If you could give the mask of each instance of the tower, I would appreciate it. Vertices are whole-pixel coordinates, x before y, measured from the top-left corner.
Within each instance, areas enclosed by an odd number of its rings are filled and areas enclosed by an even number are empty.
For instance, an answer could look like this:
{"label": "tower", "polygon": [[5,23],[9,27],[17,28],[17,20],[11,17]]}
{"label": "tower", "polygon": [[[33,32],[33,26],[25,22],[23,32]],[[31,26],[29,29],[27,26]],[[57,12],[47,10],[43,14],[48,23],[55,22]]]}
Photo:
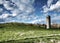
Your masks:
{"label": "tower", "polygon": [[46,18],[47,22],[46,20],[47,24],[47,29],[51,28],[51,17],[48,15]]}

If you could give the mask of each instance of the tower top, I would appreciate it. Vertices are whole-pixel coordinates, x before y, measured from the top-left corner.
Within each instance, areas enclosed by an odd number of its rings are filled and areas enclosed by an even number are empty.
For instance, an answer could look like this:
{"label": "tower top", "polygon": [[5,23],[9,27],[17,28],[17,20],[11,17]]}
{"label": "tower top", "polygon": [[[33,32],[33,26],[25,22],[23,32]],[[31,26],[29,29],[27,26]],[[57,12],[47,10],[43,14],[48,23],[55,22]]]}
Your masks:
{"label": "tower top", "polygon": [[50,17],[50,15],[47,15],[47,17]]}
{"label": "tower top", "polygon": [[50,18],[50,15],[48,15],[47,18]]}

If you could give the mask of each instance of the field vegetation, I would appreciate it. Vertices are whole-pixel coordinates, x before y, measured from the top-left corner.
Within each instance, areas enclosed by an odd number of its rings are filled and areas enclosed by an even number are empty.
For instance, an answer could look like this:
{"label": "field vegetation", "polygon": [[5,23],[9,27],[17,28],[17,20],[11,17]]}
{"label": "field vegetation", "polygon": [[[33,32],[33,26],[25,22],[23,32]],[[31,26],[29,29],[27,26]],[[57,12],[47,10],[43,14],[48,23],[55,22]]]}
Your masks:
{"label": "field vegetation", "polygon": [[45,28],[35,25],[30,24],[18,23],[6,23],[4,24],[0,24],[0,43],[44,43],[42,42],[47,43],[53,43],[54,42],[55,43],[55,39],[56,41],[60,40],[60,29],[55,28],[57,29],[48,29],[48,30]]}

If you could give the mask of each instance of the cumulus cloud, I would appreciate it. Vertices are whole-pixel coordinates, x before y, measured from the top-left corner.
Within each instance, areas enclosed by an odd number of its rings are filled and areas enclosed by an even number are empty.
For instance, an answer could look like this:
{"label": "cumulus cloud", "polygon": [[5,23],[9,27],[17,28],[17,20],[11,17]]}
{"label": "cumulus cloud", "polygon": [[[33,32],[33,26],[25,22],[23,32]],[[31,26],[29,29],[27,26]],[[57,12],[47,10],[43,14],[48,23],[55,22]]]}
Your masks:
{"label": "cumulus cloud", "polygon": [[[34,12],[34,8],[32,4],[34,3],[34,0],[0,0],[0,4],[2,4],[6,10],[10,11],[11,12],[11,14],[8,12],[8,13],[2,13],[2,15],[0,16],[1,19],[2,17],[6,18],[5,22],[7,20],[8,21],[9,20],[10,21],[10,19],[12,20],[13,18],[12,17],[14,17],[15,19],[19,19],[19,20],[22,19],[22,20],[29,20],[32,19],[34,15],[33,12]],[[0,9],[0,12],[2,12],[2,9]],[[30,13],[32,16],[30,16]],[[10,18],[11,17],[11,18]]]}
{"label": "cumulus cloud", "polygon": [[[59,25],[60,21],[60,16],[56,16],[52,18],[52,24],[54,24],[58,23]],[[58,18],[57,19],[57,17],[58,17]]]}
{"label": "cumulus cloud", "polygon": [[38,24],[43,24],[44,23],[45,25],[46,21],[46,18],[43,16],[37,16],[36,19],[32,20],[31,23],[35,24],[40,23]]}
{"label": "cumulus cloud", "polygon": [[[30,23],[37,24],[37,23],[42,24],[44,22],[45,22],[45,19],[37,19],[35,20],[34,20]],[[44,23],[44,24],[45,24],[45,23]]]}
{"label": "cumulus cloud", "polygon": [[[56,11],[56,12],[60,12],[60,0],[57,1],[56,4],[52,4],[53,0],[49,0],[47,1],[47,5],[45,5],[43,6],[43,11],[45,13],[49,12],[49,11]],[[48,5],[48,6],[47,5]]]}
{"label": "cumulus cloud", "polygon": [[21,0],[22,3],[29,4],[31,4],[35,1],[33,0]]}
{"label": "cumulus cloud", "polygon": [[4,19],[8,17],[8,14],[4,14],[0,16],[0,19]]}
{"label": "cumulus cloud", "polygon": [[4,7],[8,10],[12,10],[14,8],[10,6],[10,1],[5,1],[4,3]]}
{"label": "cumulus cloud", "polygon": [[58,3],[51,5],[49,10],[58,10],[56,11],[60,10],[60,0],[58,1],[56,2]]}
{"label": "cumulus cloud", "polygon": [[[12,2],[14,2],[18,8],[18,10],[16,9],[17,10],[12,10],[13,13],[17,12],[15,13],[17,14],[22,14],[24,17],[24,15],[32,13],[34,10],[33,5],[32,7],[32,3],[34,2],[34,0],[12,0]],[[31,4],[30,2],[31,2],[32,2]],[[27,1],[27,2],[26,3],[26,1]]]}
{"label": "cumulus cloud", "polygon": [[48,7],[51,6],[51,5],[53,1],[54,0],[48,0],[47,3]]}
{"label": "cumulus cloud", "polygon": [[43,7],[43,11],[42,12],[46,13],[47,11],[48,13],[49,9],[45,4]]}
{"label": "cumulus cloud", "polygon": [[4,11],[2,10],[4,9],[0,8],[0,13]]}
{"label": "cumulus cloud", "polygon": [[[60,16],[56,16],[51,19],[53,20],[60,20]],[[58,18],[57,19],[57,17],[58,17]]]}
{"label": "cumulus cloud", "polygon": [[3,4],[3,0],[0,0],[0,4]]}

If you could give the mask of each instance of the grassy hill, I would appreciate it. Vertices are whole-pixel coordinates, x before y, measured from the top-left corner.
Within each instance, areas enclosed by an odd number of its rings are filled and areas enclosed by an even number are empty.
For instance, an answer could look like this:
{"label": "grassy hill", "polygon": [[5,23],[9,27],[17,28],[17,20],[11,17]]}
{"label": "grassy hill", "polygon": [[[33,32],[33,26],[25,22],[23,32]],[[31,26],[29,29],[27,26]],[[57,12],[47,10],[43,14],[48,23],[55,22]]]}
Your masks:
{"label": "grassy hill", "polygon": [[36,43],[41,41],[42,39],[42,42],[40,43],[44,42],[51,43],[50,39],[51,40],[60,40],[60,29],[50,29],[48,30],[39,26],[30,24],[18,23],[6,23],[4,24],[0,24],[0,43]]}

